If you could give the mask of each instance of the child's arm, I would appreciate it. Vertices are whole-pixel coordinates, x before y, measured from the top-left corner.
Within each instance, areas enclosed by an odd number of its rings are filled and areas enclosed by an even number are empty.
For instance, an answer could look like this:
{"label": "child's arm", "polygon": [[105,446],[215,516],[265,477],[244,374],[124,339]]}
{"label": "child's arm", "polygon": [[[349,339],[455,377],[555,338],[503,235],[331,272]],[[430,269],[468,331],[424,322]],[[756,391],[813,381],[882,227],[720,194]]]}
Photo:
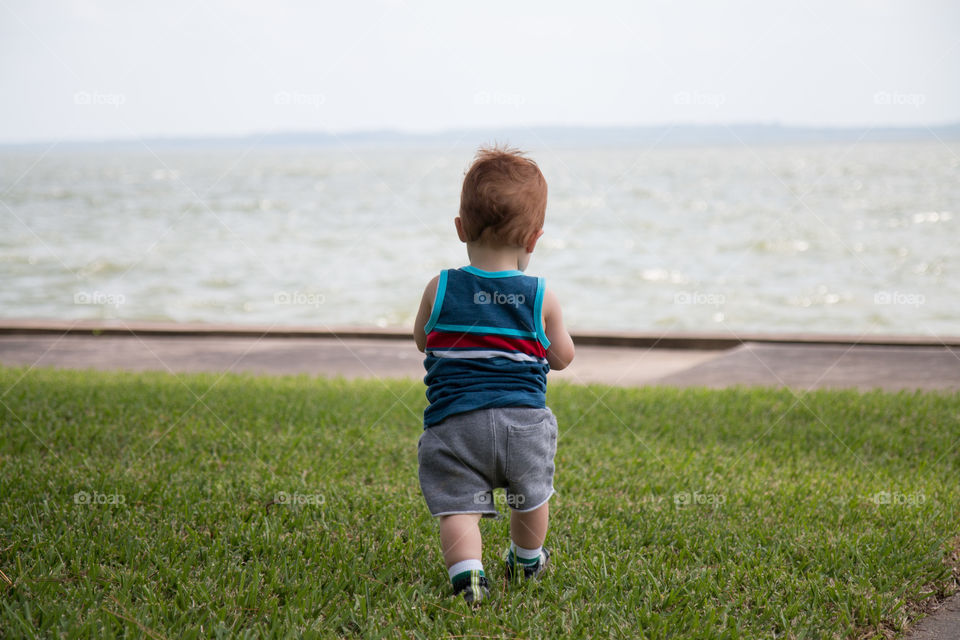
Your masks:
{"label": "child's arm", "polygon": [[548,287],[544,292],[543,311],[544,330],[550,343],[547,352],[547,359],[551,369],[560,370],[568,366],[574,358],[575,352],[574,343],[564,325],[559,300]]}
{"label": "child's arm", "polygon": [[435,298],[439,276],[436,276],[428,282],[424,291],[419,309],[415,320],[414,329],[414,339],[417,346],[421,352],[425,352],[426,338],[424,328],[431,315],[433,304]]}

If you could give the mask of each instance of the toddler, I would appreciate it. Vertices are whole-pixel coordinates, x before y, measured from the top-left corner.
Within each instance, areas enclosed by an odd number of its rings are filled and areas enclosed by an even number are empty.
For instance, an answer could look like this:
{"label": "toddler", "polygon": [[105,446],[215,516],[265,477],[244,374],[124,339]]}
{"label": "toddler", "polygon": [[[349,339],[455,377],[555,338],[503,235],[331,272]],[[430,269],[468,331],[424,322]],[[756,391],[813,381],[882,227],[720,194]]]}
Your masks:
{"label": "toddler", "polygon": [[503,486],[510,511],[510,546],[503,555],[507,577],[537,578],[548,565],[550,553],[543,545],[548,525],[548,500],[553,494],[554,461],[558,426],[545,401],[547,371],[565,368],[574,358],[574,344],[563,324],[559,302],[540,278],[523,273],[543,232],[548,186],[536,163],[514,149],[481,147],[462,185],[459,215],[454,221],[459,239],[467,245],[468,266],[443,271],[426,285],[413,333],[419,350],[424,351],[428,405],[424,413],[424,430],[418,442],[419,482],[429,511],[439,519],[441,547],[453,590],[471,604],[489,597],[489,584],[481,560],[482,542],[478,524],[481,517],[497,517],[492,490]]}

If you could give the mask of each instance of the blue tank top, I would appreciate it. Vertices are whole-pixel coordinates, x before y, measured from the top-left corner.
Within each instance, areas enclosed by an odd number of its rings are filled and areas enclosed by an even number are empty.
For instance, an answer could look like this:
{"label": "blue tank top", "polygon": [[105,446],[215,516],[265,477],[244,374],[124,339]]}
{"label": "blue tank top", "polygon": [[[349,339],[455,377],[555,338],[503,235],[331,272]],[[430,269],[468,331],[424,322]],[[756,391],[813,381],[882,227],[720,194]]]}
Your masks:
{"label": "blue tank top", "polygon": [[546,377],[549,370],[545,352],[550,343],[545,334],[542,319],[544,288],[543,278],[528,276],[518,270],[490,272],[467,266],[441,272],[431,315],[425,326],[426,339],[425,358],[427,397],[430,403],[424,413],[424,429],[435,425],[452,415],[483,408],[502,407],[545,407]]}

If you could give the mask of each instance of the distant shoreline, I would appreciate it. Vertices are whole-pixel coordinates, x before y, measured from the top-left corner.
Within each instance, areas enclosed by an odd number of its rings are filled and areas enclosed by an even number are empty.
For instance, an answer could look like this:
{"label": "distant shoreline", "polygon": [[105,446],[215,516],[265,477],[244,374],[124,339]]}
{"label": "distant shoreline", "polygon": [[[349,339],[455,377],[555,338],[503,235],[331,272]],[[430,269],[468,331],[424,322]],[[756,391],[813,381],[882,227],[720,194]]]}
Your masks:
{"label": "distant shoreline", "polygon": [[480,142],[507,142],[529,148],[549,146],[572,147],[594,147],[652,145],[659,147],[714,146],[753,144],[768,144],[940,142],[960,140],[960,121],[932,126],[824,127],[787,126],[778,124],[739,124],[628,126],[616,127],[550,126],[494,128],[464,128],[430,132],[410,132],[386,130],[335,132],[300,131],[229,136],[157,136],[125,139],[10,142],[0,143],[0,151],[22,151],[54,149],[77,151],[94,151],[151,148],[176,149],[223,149],[258,147],[340,148],[344,146],[375,148],[441,148],[474,147]]}
{"label": "distant shoreline", "polygon": [[[374,327],[333,327],[224,324],[214,323],[116,322],[79,320],[71,322],[37,319],[0,319],[0,335],[10,335],[141,336],[206,338],[223,337],[412,340],[412,330],[386,329]],[[715,350],[728,349],[746,343],[887,346],[918,347],[960,347],[960,336],[940,336],[873,334],[866,335],[789,332],[778,333],[730,332],[668,332],[662,333],[617,331],[575,332],[573,336],[575,343],[582,345],[619,347]]]}

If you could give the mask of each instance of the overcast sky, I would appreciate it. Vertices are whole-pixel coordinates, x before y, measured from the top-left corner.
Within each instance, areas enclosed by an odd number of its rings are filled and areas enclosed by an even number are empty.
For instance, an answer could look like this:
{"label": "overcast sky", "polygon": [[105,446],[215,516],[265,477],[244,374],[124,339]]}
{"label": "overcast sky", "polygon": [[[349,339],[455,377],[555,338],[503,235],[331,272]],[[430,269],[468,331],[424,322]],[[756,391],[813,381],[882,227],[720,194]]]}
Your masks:
{"label": "overcast sky", "polygon": [[290,130],[339,131],[387,128],[418,132],[465,127],[764,122],[803,125],[885,125],[938,124],[960,120],[960,3],[949,0],[649,2],[459,2],[399,0],[375,2],[211,2],[168,0],[161,2],[0,0],[0,142],[240,134]]}

